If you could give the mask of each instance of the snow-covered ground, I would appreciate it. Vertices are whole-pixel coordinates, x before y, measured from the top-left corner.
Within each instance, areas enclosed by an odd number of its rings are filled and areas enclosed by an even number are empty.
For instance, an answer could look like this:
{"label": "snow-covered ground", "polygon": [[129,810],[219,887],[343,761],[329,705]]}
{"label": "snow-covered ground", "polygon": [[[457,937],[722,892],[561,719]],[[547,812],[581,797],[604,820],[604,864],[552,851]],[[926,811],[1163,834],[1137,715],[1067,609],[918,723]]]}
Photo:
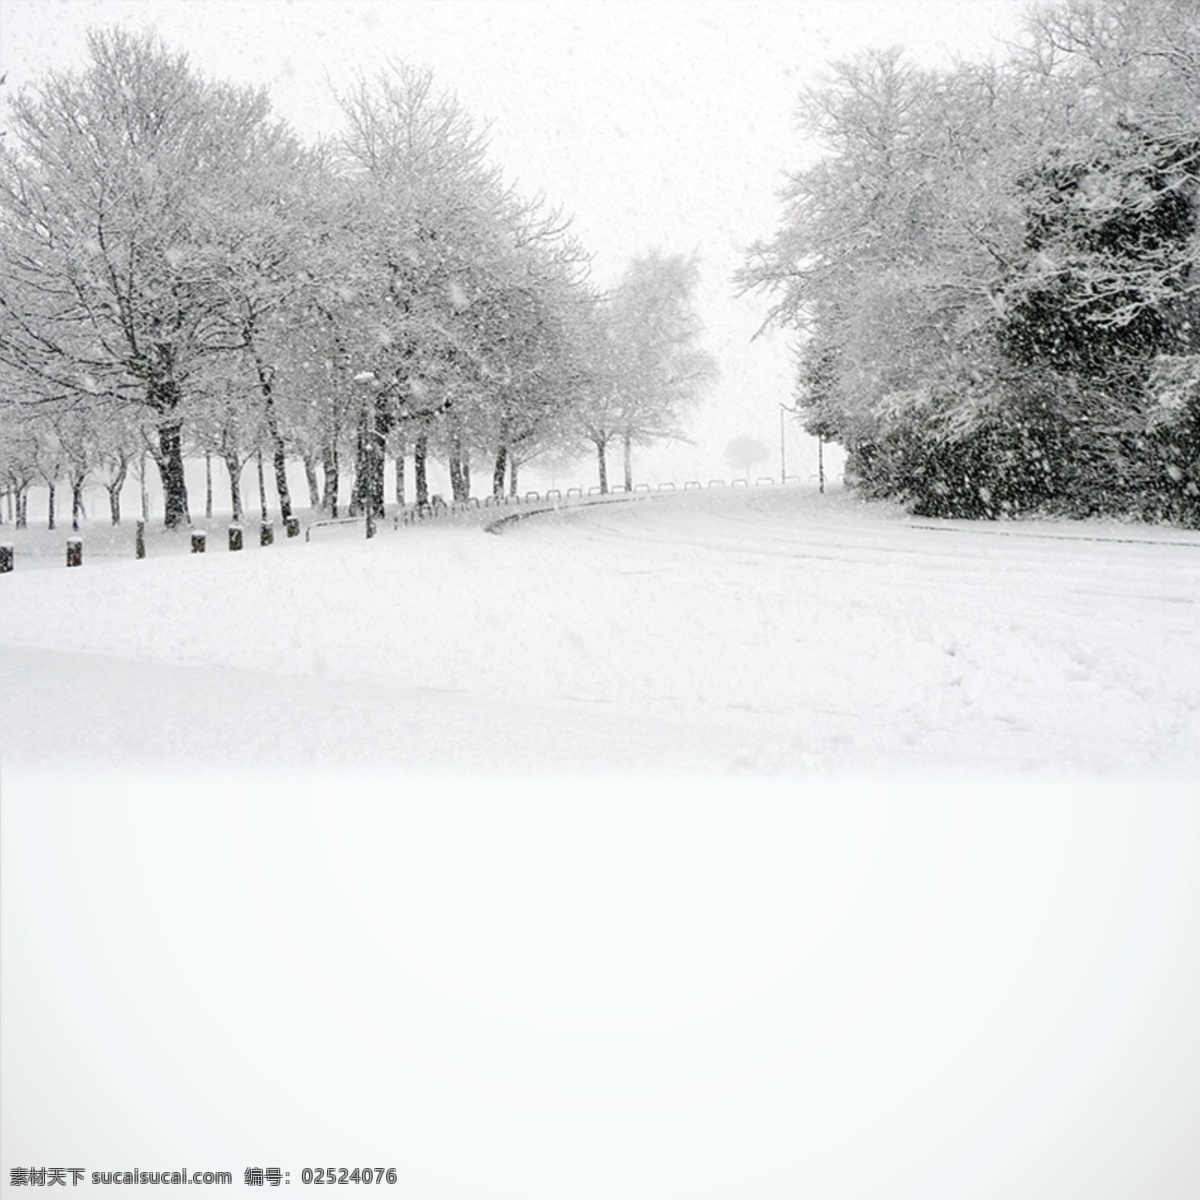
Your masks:
{"label": "snow-covered ground", "polygon": [[281,1166],[296,1189],[305,1166],[396,1166],[402,1193],[431,1200],[869,1197],[1186,1200],[1200,1181],[1200,620],[1200,535],[1127,525],[933,524],[838,494],[764,488],[647,498],[512,522],[499,537],[445,523],[363,537],[351,527],[241,553],[183,554],[184,540],[156,534],[145,562],[87,553],[82,569],[24,563],[0,580],[0,789],[3,1165],[207,1170]]}
{"label": "snow-covered ground", "polygon": [[493,771],[693,769],[705,772],[809,772],[815,770],[1200,771],[1200,534],[1125,526],[919,522],[844,495],[764,488],[672,494],[516,522],[497,538],[449,524],[383,533],[368,543],[355,528],[315,530],[312,539],[232,556],[217,543],[206,556],[115,561],[90,556],[80,570],[18,570],[3,579],[4,744],[9,764],[318,765]]}

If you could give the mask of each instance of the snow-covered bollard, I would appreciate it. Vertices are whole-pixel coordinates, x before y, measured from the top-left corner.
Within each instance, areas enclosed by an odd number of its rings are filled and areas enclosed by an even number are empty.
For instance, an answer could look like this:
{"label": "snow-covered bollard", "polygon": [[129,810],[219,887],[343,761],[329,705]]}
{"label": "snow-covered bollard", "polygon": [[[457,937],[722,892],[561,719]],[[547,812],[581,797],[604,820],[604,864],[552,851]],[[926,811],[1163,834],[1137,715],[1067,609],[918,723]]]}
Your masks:
{"label": "snow-covered bollard", "polygon": [[10,544],[0,544],[0,573],[7,573],[13,571],[14,555],[14,547]]}
{"label": "snow-covered bollard", "polygon": [[135,556],[138,560],[146,558],[145,535],[145,521],[139,519],[136,523],[135,546]]}
{"label": "snow-covered bollard", "polygon": [[81,566],[82,562],[82,550],[83,546],[82,539],[76,538],[67,539],[66,548],[66,564],[68,568]]}
{"label": "snow-covered bollard", "polygon": [[191,552],[194,554],[201,554],[205,552],[206,548],[206,532],[197,530],[192,532],[191,537]]}
{"label": "snow-covered bollard", "polygon": [[268,546],[273,544],[274,538],[274,534],[273,523],[264,520],[260,525],[260,546]]}
{"label": "snow-covered bollard", "polygon": [[243,530],[241,526],[236,524],[231,524],[228,529],[228,547],[230,551],[239,551],[243,549]]}
{"label": "snow-covered bollard", "polygon": [[290,539],[298,536],[300,532],[300,520],[293,516],[287,518],[285,522],[286,536]]}

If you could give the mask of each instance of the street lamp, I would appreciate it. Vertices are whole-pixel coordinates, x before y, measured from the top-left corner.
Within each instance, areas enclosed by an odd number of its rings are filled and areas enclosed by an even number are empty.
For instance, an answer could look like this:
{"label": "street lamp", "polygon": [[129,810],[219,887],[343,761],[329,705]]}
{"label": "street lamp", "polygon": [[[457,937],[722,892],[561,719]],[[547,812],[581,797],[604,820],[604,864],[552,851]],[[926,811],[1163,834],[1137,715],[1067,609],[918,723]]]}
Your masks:
{"label": "street lamp", "polygon": [[[797,406],[789,407],[780,402],[780,462],[781,484],[786,484],[785,447],[785,412],[797,416],[799,411]],[[823,495],[825,488],[825,478],[823,460],[823,436],[819,431],[817,435],[818,447],[818,469],[819,491]]]}
{"label": "street lamp", "polygon": [[782,487],[786,485],[785,430],[785,406],[780,402],[780,483]]}
{"label": "street lamp", "polygon": [[790,407],[779,401],[780,415],[780,469],[781,485],[786,485],[785,430],[785,412],[797,416],[798,408],[794,406]]}

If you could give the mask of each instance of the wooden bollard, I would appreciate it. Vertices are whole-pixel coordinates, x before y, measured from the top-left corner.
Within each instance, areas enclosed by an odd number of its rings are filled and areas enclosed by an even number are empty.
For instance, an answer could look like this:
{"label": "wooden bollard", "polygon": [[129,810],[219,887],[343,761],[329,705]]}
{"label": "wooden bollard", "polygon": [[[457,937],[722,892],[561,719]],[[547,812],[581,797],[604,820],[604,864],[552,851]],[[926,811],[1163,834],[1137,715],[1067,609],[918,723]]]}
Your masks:
{"label": "wooden bollard", "polygon": [[243,549],[243,528],[239,525],[234,524],[229,526],[228,533],[228,546],[230,551],[239,551]]}
{"label": "wooden bollard", "polygon": [[79,567],[82,563],[82,550],[83,546],[82,539],[75,538],[67,539],[66,560],[67,567]]}
{"label": "wooden bollard", "polygon": [[273,523],[264,521],[260,526],[260,546],[267,546],[273,544],[274,538]]}
{"label": "wooden bollard", "polygon": [[286,533],[287,538],[292,538],[296,537],[300,534],[301,528],[299,519],[295,517],[288,517],[285,523]]}
{"label": "wooden bollard", "polygon": [[136,523],[135,548],[135,555],[137,559],[143,559],[146,557],[145,536],[145,521],[139,519]]}
{"label": "wooden bollard", "polygon": [[0,544],[0,573],[7,573],[12,571],[14,562],[14,547],[10,544]]}
{"label": "wooden bollard", "polygon": [[193,531],[191,535],[191,552],[194,554],[201,554],[205,552],[206,548],[206,531]]}

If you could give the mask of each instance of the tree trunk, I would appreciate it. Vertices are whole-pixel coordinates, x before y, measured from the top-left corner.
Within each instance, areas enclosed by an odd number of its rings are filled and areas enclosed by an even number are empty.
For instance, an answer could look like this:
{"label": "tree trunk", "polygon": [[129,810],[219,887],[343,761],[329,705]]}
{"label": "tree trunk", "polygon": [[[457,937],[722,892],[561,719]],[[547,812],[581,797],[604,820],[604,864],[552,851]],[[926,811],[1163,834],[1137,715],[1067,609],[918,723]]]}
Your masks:
{"label": "tree trunk", "polygon": [[376,397],[372,396],[369,401],[366,434],[367,462],[367,494],[366,498],[373,516],[381,519],[385,514],[384,472],[386,457],[386,429],[382,422]]}
{"label": "tree trunk", "polygon": [[516,456],[512,455],[509,460],[509,493],[512,498],[518,496],[518,462]]}
{"label": "tree trunk", "polygon": [[[286,522],[292,515],[292,508],[287,477],[287,466],[284,445],[277,428],[274,428],[272,434],[274,445],[274,466],[275,482],[280,505],[281,519]],[[273,413],[269,423],[271,427],[275,425]]]}
{"label": "tree trunk", "polygon": [[280,505],[281,518],[285,523],[292,517],[292,510],[286,470],[286,453],[278,422],[273,392],[274,367],[264,361],[255,345],[253,324],[248,324],[244,329],[245,345],[253,358],[262,396],[264,417],[268,435],[271,444],[275,482]]}
{"label": "tree trunk", "polygon": [[207,449],[205,452],[205,471],[206,489],[205,516],[207,520],[211,520],[213,515],[213,488],[212,475],[211,454]]}
{"label": "tree trunk", "polygon": [[86,518],[86,512],[84,507],[83,492],[84,483],[86,476],[73,476],[71,480],[72,496],[72,532],[79,532],[79,520],[81,516]]}
{"label": "tree trunk", "polygon": [[496,453],[492,479],[492,494],[495,499],[503,498],[504,492],[505,475],[507,464],[508,454],[506,445],[501,445]]}
{"label": "tree trunk", "polygon": [[124,471],[120,476],[110,481],[106,486],[109,495],[111,523],[116,526],[121,524],[121,492],[124,480]]}
{"label": "tree trunk", "polygon": [[631,438],[629,434],[625,434],[623,440],[624,462],[624,489],[626,493],[633,493],[632,469]]}
{"label": "tree trunk", "polygon": [[29,485],[26,483],[17,487],[16,492],[16,508],[15,529],[27,529],[28,523],[27,502]]}
{"label": "tree trunk", "polygon": [[144,450],[139,457],[138,474],[139,478],[141,513],[143,522],[149,522],[149,504],[148,491],[146,485],[146,454]]}
{"label": "tree trunk", "polygon": [[176,528],[182,525],[190,525],[190,519],[182,453],[181,423],[175,420],[159,428],[159,454],[156,458],[162,481],[164,496],[164,523],[167,528]]}
{"label": "tree trunk", "polygon": [[451,486],[452,497],[455,502],[464,502],[469,494],[469,477],[465,463],[465,453],[463,448],[460,434],[456,433],[452,434],[448,466]]}
{"label": "tree trunk", "polygon": [[402,439],[398,446],[395,458],[395,497],[397,505],[401,507],[405,506],[405,464],[406,448]]}
{"label": "tree trunk", "polygon": [[330,445],[323,450],[322,455],[323,488],[322,507],[334,518],[338,517],[340,463],[336,445]]}
{"label": "tree trunk", "polygon": [[50,481],[48,484],[49,495],[48,500],[48,529],[53,531],[56,527],[56,484]]}
{"label": "tree trunk", "polygon": [[427,476],[427,465],[428,437],[426,432],[422,431],[417,438],[414,445],[414,468],[416,495],[416,502],[419,507],[429,506],[429,498]]}
{"label": "tree trunk", "polygon": [[256,451],[256,461],[260,503],[261,522],[265,523],[268,519],[268,512],[263,457],[261,448]]}
{"label": "tree trunk", "polygon": [[311,509],[318,510],[321,502],[316,466],[315,456],[310,452],[305,452],[302,457]]}
{"label": "tree trunk", "polygon": [[606,443],[601,441],[596,441],[598,464],[598,480],[601,494],[604,495],[608,494],[607,472],[605,451],[606,449]]}
{"label": "tree trunk", "polygon": [[375,397],[369,396],[363,406],[355,441],[355,473],[349,509],[350,516],[368,512],[377,517],[383,517],[384,511],[383,468],[385,448],[385,436],[380,432]]}
{"label": "tree trunk", "polygon": [[232,518],[235,523],[241,521],[244,515],[240,484],[241,465],[236,454],[227,454],[222,456],[228,472],[231,500]]}
{"label": "tree trunk", "polygon": [[366,440],[364,428],[365,415],[361,414],[354,441],[354,470],[348,507],[347,511],[349,516],[354,517],[365,511],[364,497],[366,486],[367,467],[366,462]]}
{"label": "tree trunk", "polygon": [[110,503],[110,514],[113,526],[121,524],[121,493],[128,473],[128,462],[123,457],[119,462],[116,471],[106,485],[108,491]]}

